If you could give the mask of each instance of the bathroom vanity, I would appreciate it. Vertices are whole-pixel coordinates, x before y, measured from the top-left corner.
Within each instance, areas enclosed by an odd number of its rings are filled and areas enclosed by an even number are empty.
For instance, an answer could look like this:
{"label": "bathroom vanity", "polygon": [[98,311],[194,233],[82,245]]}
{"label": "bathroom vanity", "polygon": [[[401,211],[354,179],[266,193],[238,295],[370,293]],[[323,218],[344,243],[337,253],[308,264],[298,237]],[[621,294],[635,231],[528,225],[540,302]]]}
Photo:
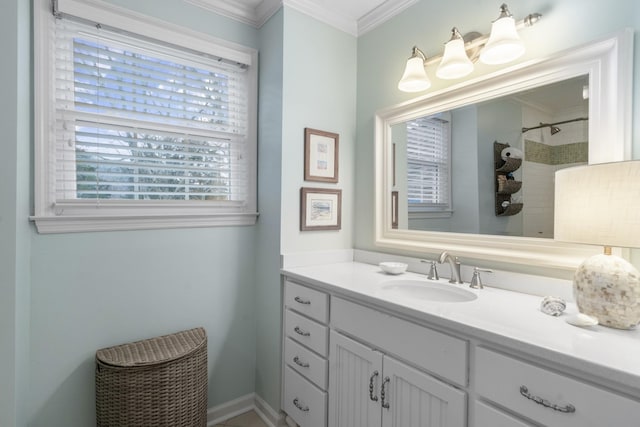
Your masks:
{"label": "bathroom vanity", "polygon": [[[389,290],[389,282],[429,283],[425,276],[414,273],[392,276],[382,273],[377,265],[357,262],[340,263],[283,268],[283,370],[282,409],[301,427],[415,426],[452,427],[517,427],[548,426],[569,427],[640,426],[640,331],[623,331],[600,327],[578,328],[565,323],[565,316],[551,317],[539,311],[541,297],[489,287],[481,290],[468,290],[468,285],[454,285],[441,278],[437,285],[473,293],[472,298],[447,300],[434,294],[408,294]],[[567,312],[575,312],[575,306],[570,303]]]}

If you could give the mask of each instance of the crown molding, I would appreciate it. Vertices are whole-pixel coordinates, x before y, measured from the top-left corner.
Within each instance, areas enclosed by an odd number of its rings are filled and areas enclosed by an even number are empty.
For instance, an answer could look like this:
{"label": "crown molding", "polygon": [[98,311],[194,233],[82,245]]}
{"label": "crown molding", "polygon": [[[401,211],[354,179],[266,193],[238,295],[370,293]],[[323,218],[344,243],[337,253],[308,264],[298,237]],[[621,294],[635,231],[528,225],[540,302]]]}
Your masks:
{"label": "crown molding", "polygon": [[185,2],[191,4],[254,27],[259,28],[275,13],[284,5],[319,20],[354,36],[359,36],[381,24],[417,2],[419,0],[387,0],[383,3],[357,20],[345,16],[321,5],[316,0],[263,0],[254,7],[234,0],[182,0]]}
{"label": "crown molding", "polygon": [[282,5],[281,0],[263,0],[255,7],[233,0],[182,0],[185,2],[204,9],[251,26],[259,29]]}
{"label": "crown molding", "polygon": [[352,35],[357,36],[357,22],[352,19],[320,5],[316,2],[312,0],[283,0],[283,4],[327,24]]}
{"label": "crown molding", "polygon": [[358,36],[362,35],[367,32],[382,24],[394,16],[400,13],[411,6],[417,3],[420,0],[388,0],[383,3],[360,18],[357,23]]}

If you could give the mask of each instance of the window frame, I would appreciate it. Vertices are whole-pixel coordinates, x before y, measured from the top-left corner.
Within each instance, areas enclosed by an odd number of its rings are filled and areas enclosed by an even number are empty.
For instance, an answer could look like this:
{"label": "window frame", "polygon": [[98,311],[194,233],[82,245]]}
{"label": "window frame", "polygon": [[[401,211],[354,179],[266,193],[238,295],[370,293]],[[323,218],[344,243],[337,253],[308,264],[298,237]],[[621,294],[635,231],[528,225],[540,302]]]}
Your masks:
{"label": "window frame", "polygon": [[55,20],[51,0],[33,0],[34,8],[34,195],[35,213],[30,218],[35,223],[39,233],[55,233],[175,228],[254,225],[257,218],[257,65],[258,55],[257,50],[223,40],[180,26],[119,7],[95,0],[57,0],[58,11],[91,22],[99,22],[104,26],[148,39],[248,65],[247,76],[249,86],[247,142],[249,146],[247,199],[243,202],[221,201],[194,202],[169,200],[165,201],[122,201],[110,200],[97,209],[94,201],[77,200],[53,204],[51,189],[55,184],[50,178],[55,150],[50,141],[51,102],[55,102],[55,93],[51,83],[51,67],[50,36]]}

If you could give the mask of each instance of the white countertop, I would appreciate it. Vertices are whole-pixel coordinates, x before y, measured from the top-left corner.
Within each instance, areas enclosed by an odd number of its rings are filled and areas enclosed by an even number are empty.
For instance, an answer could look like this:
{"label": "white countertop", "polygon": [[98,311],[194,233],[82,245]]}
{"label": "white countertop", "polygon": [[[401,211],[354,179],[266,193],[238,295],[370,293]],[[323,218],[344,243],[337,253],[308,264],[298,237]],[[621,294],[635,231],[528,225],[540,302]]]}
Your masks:
{"label": "white countertop", "polygon": [[[629,392],[640,397],[640,329],[625,331],[599,326],[581,328],[565,323],[566,316],[577,312],[575,305],[570,303],[562,316],[555,317],[544,314],[539,308],[542,297],[488,287],[475,291],[479,297],[473,301],[448,303],[423,301],[392,296],[380,291],[386,281],[398,279],[412,279],[427,280],[424,275],[409,272],[395,276],[384,274],[378,266],[357,262],[340,262],[329,264],[283,268],[282,273],[287,276],[318,287],[336,295],[340,295],[380,307],[469,337],[473,337],[532,356],[550,360],[565,367],[571,371],[578,370],[627,387]],[[440,279],[448,286],[464,286],[467,290],[469,285],[452,285],[445,279]]]}

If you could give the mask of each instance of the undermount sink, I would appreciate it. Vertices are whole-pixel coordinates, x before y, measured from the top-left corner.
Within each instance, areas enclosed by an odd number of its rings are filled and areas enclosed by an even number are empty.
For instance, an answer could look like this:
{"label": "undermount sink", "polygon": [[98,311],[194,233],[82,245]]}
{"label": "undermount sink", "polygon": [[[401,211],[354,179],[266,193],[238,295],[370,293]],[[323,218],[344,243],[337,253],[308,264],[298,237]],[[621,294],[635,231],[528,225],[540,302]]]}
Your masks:
{"label": "undermount sink", "polygon": [[458,287],[455,285],[423,280],[390,280],[384,283],[380,291],[381,296],[395,296],[426,301],[443,302],[466,302],[474,300],[478,297],[474,292]]}

